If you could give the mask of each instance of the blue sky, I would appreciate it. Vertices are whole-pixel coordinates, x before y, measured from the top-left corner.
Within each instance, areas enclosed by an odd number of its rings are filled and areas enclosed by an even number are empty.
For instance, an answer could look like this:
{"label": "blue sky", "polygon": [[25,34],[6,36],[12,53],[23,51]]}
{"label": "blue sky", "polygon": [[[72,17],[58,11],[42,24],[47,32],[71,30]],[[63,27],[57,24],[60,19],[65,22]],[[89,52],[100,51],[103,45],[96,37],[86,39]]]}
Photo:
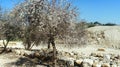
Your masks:
{"label": "blue sky", "polygon": [[[113,23],[120,24],[120,14],[119,16],[120,12],[120,0],[72,0],[74,1],[73,4],[79,8],[80,15],[79,19],[84,19],[89,22],[91,22],[98,21],[102,23],[109,23],[109,22]],[[0,6],[1,4],[3,8],[4,6],[7,10],[8,8],[10,9],[14,6],[12,5],[16,5],[13,3],[16,3],[18,1],[22,1],[20,0],[0,0]]]}
{"label": "blue sky", "polygon": [[0,0],[0,6],[2,6],[2,8],[8,9],[12,9],[16,4],[17,3],[24,1],[22,0]]}
{"label": "blue sky", "polygon": [[113,23],[120,24],[120,14],[119,16],[120,12],[120,0],[75,0],[75,1],[74,5],[75,3],[77,7],[78,6],[80,13],[80,17],[81,19],[85,19],[86,21],[91,22],[98,21],[102,23],[109,23],[109,22]]}

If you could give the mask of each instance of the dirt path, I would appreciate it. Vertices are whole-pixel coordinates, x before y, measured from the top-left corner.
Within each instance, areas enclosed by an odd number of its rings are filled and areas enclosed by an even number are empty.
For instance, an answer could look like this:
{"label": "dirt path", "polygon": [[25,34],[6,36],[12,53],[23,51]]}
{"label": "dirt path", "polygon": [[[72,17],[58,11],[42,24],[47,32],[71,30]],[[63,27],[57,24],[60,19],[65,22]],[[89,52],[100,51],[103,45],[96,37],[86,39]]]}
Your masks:
{"label": "dirt path", "polygon": [[9,54],[5,53],[3,54],[1,54],[0,57],[0,67],[6,67],[10,64],[9,63],[15,62],[19,59],[17,58],[20,58],[20,56],[18,56],[12,53],[7,53]]}

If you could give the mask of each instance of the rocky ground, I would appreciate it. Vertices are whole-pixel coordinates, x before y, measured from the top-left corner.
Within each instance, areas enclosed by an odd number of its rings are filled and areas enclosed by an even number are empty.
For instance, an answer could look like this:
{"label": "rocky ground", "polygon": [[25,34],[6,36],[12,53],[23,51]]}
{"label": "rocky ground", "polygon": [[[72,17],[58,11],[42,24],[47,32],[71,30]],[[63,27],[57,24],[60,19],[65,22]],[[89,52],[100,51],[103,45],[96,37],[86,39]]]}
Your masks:
{"label": "rocky ground", "polygon": [[[120,51],[119,49],[115,49],[103,47],[98,46],[100,45],[95,46],[97,45],[91,45],[82,47],[79,48],[77,47],[73,49],[73,48],[68,50],[68,48],[64,48],[64,50],[62,49],[60,50],[59,48],[57,51],[57,67],[76,67],[74,66],[79,67],[108,67],[112,66],[113,67],[120,67]],[[7,66],[14,67],[26,67],[24,66],[29,67],[50,67],[48,66],[52,67],[52,59],[51,59],[53,55],[53,53],[52,49],[43,48],[38,50],[36,49],[35,51],[35,49],[30,51],[22,49],[23,48],[15,48],[13,49],[9,48],[7,53],[0,54],[0,66],[3,67],[9,67]]]}

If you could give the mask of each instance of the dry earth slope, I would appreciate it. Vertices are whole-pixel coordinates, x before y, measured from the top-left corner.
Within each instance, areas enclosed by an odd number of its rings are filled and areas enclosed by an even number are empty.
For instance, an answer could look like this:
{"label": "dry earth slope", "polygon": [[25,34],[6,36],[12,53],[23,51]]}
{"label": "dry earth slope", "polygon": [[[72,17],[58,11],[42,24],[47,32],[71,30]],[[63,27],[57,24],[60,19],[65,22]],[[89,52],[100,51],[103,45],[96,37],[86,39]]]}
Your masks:
{"label": "dry earth slope", "polygon": [[92,27],[87,29],[88,33],[88,42],[89,44],[93,44],[105,46],[115,48],[119,48],[120,50],[120,26],[94,26],[96,27]]}

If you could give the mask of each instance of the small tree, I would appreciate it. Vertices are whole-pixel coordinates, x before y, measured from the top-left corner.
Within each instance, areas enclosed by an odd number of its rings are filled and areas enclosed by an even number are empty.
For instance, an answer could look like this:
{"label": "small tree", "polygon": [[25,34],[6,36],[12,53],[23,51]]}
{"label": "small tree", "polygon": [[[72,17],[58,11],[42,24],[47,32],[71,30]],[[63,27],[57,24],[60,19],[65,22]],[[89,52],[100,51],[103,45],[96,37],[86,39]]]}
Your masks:
{"label": "small tree", "polygon": [[69,33],[71,24],[73,22],[77,15],[76,14],[76,8],[72,7],[72,5],[66,0],[65,1],[61,0],[26,0],[26,1],[17,6],[13,11],[13,13],[15,16],[17,20],[15,21],[19,22],[17,23],[23,26],[22,29],[23,27],[23,39],[22,39],[25,44],[24,44],[26,48],[26,49],[30,49],[34,44],[37,45],[39,45],[40,42],[44,40],[48,41],[48,49],[51,43],[52,44],[54,52],[54,56],[57,56],[55,55],[56,53],[56,47],[54,41],[55,41],[55,37],[60,38],[62,38]]}
{"label": "small tree", "polygon": [[1,31],[3,43],[4,49],[3,51],[5,51],[8,45],[8,43],[16,38],[17,38],[18,34],[17,36],[18,32],[18,29],[20,29],[16,26],[6,22],[7,23],[4,23],[1,30],[2,32]]}
{"label": "small tree", "polygon": [[42,41],[40,40],[44,40],[48,41],[48,49],[50,42],[55,48],[55,44],[54,41],[55,37],[59,38],[61,37],[65,37],[66,34],[67,36],[70,27],[71,21],[72,23],[76,16],[76,8],[72,7],[70,3],[68,1],[56,0],[26,0],[26,1],[22,3],[13,10],[13,13],[18,15],[15,16],[19,16],[15,18],[17,18],[17,22],[20,22],[17,24],[20,24],[21,23],[24,29],[22,30],[24,30],[24,34],[22,35],[24,35],[23,42],[24,42],[27,49],[31,48],[33,44],[38,44]]}
{"label": "small tree", "polygon": [[[0,20],[1,24],[0,25],[1,29],[0,27],[1,34],[0,32],[1,38],[3,40],[3,44],[4,48],[3,51],[5,51],[9,42],[11,38],[11,33],[10,35],[11,30],[8,29],[10,29],[8,24],[7,23],[7,12],[5,10],[4,14],[2,11],[0,11]],[[5,41],[6,39],[6,43]],[[0,9],[1,10],[1,7]]]}
{"label": "small tree", "polygon": [[0,29],[1,33],[0,33],[2,41],[3,39],[3,44],[4,50],[2,51],[6,51],[6,49],[8,45],[8,44],[10,41],[15,39],[16,37],[17,39],[17,36],[19,28],[18,26],[12,23],[10,22],[12,22],[12,18],[9,16],[9,12],[5,10],[4,13],[1,14],[1,20]]}

